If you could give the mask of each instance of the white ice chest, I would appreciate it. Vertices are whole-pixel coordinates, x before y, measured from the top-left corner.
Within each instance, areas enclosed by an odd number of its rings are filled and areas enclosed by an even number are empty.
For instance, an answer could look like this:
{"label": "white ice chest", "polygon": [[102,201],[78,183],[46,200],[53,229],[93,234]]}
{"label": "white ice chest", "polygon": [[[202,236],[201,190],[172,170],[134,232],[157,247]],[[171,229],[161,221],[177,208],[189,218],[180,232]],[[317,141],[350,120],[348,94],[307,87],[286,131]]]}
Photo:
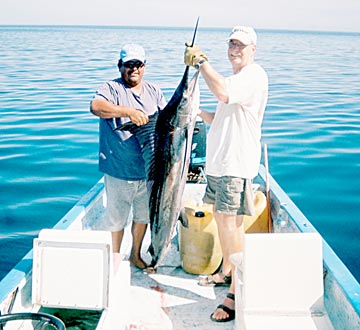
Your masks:
{"label": "white ice chest", "polygon": [[236,330],[288,330],[333,329],[323,304],[323,295],[324,291],[323,280],[322,237],[317,233],[272,233],[270,234],[245,234],[244,250],[243,254],[233,254],[231,258],[236,267],[235,281],[236,299]]}

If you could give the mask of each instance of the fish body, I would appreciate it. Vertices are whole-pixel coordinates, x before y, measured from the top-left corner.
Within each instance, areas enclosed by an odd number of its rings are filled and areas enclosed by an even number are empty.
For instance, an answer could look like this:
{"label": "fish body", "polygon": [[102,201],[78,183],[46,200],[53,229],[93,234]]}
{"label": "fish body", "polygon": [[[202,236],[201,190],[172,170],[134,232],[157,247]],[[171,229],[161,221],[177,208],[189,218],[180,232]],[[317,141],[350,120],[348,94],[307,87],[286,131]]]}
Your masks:
{"label": "fish body", "polygon": [[152,256],[152,266],[156,269],[160,264],[171,241],[174,229],[182,208],[182,198],[187,178],[192,147],[192,138],[199,106],[200,98],[198,79],[198,70],[189,81],[189,67],[186,67],[183,77],[172,97],[164,109],[151,117],[148,124],[138,127],[133,124],[126,124],[120,129],[127,129],[136,136],[142,148],[143,156],[145,160],[149,198],[149,205],[151,236],[151,244],[149,250]]}

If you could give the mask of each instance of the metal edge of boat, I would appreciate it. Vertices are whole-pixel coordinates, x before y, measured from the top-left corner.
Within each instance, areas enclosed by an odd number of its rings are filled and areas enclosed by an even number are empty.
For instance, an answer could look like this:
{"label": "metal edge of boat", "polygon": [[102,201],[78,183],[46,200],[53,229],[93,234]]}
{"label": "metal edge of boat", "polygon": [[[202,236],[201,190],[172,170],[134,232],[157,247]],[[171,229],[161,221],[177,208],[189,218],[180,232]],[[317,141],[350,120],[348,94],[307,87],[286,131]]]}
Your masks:
{"label": "metal edge of boat", "polygon": [[[323,240],[324,283],[325,289],[324,303],[333,324],[341,324],[344,329],[355,329],[354,326],[360,326],[360,285],[343,263],[326,242]],[[277,214],[276,218],[272,217],[274,223],[273,228],[274,232],[317,232],[314,227],[272,177],[269,176],[271,191],[272,206],[278,209],[272,210],[272,214]],[[23,296],[31,293],[31,288],[32,260],[33,255],[32,250],[0,281],[0,310],[2,315],[11,311],[13,302]],[[96,210],[93,205],[101,203],[104,190],[103,180],[101,179],[66,214],[53,228],[58,229],[82,229],[82,218],[93,215]],[[265,184],[265,170],[262,165],[257,179],[260,184]],[[26,307],[20,307],[26,311]]]}

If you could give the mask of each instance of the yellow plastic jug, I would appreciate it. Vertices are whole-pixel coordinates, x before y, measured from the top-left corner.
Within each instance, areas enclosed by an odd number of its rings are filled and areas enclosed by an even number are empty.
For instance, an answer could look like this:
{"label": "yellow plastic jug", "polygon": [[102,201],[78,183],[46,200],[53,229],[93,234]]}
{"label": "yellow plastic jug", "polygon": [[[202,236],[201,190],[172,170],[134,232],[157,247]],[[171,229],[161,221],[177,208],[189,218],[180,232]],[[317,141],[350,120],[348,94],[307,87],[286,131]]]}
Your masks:
{"label": "yellow plastic jug", "polygon": [[189,207],[185,207],[188,219],[189,226],[186,228],[180,224],[179,233],[179,239],[180,253],[182,264],[182,268],[187,272],[193,274],[213,274],[219,267],[222,260],[222,253],[217,230],[217,226],[212,211],[212,205],[204,204],[203,206]]}

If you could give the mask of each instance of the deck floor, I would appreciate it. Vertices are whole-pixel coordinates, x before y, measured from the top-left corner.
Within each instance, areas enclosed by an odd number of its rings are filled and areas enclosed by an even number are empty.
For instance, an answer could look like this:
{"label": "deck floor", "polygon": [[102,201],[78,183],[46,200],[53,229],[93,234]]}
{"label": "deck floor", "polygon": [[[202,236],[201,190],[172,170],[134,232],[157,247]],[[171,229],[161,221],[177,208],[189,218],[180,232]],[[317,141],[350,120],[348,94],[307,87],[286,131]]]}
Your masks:
{"label": "deck floor", "polygon": [[144,322],[155,329],[220,329],[234,329],[234,321],[223,323],[217,323],[210,320],[210,314],[215,311],[216,306],[222,302],[227,292],[228,288],[208,288],[202,287],[197,284],[198,276],[185,273],[182,268],[176,267],[163,267],[158,270],[157,274],[152,275],[144,274],[136,269],[132,269],[131,292],[135,305],[133,311],[135,311],[134,319],[136,324],[137,319],[142,318]]}
{"label": "deck floor", "polygon": [[[219,323],[211,321],[210,316],[215,310],[217,305],[221,304],[228,291],[228,287],[203,287],[198,285],[199,275],[189,274],[184,271],[181,267],[181,261],[176,243],[171,245],[162,265],[158,269],[156,274],[147,274],[133,266],[130,267],[131,277],[131,282],[129,294],[129,300],[124,311],[126,315],[128,329],[146,329],[167,330],[172,329],[176,330],[191,329],[222,329],[226,330],[234,329],[235,321]],[[144,253],[144,258],[147,262],[148,255]]]}

